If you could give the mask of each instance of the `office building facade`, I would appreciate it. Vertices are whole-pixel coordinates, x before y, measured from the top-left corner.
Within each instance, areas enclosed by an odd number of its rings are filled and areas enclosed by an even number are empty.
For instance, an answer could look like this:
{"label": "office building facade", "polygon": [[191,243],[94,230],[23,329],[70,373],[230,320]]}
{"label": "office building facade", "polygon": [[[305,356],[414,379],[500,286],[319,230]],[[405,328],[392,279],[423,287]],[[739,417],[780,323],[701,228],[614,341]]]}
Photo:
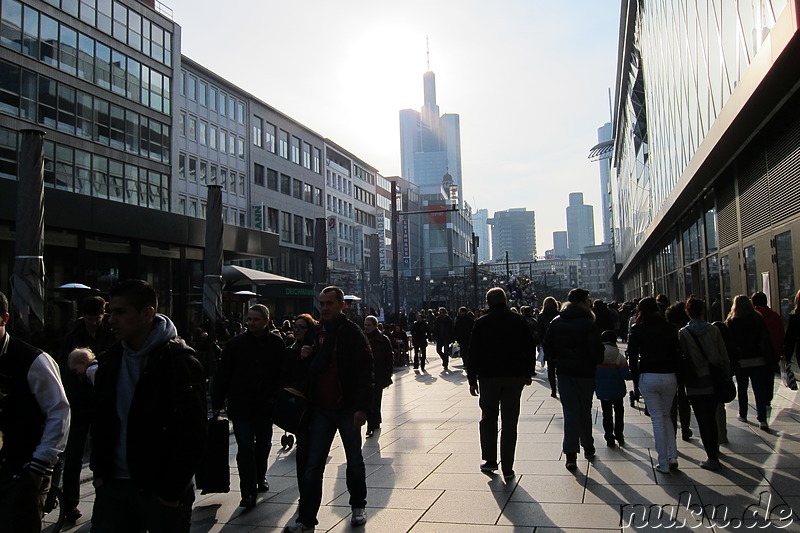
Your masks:
{"label": "office building facade", "polygon": [[493,217],[487,221],[492,226],[492,260],[497,261],[505,260],[507,253],[509,261],[521,261],[532,260],[536,258],[535,219],[535,213],[524,208],[514,208],[503,211],[495,212]]}
{"label": "office building facade", "polygon": [[671,3],[630,1],[623,2],[616,87],[613,173],[614,213],[619,236],[614,245],[619,278],[626,298],[664,292],[673,300],[693,294],[707,298],[710,319],[722,319],[734,295],[765,291],[774,307],[786,316],[799,283],[796,270],[800,224],[800,93],[800,76],[796,67],[800,46],[798,1],[770,0],[733,4],[716,0]]}
{"label": "office building facade", "polygon": [[487,262],[492,258],[491,251],[490,228],[488,221],[488,209],[479,209],[474,212],[472,217],[473,223],[473,230],[478,239],[478,262],[481,263]]}
{"label": "office building facade", "polygon": [[571,258],[579,258],[585,247],[595,245],[595,240],[593,206],[584,204],[583,193],[579,192],[569,193],[569,204],[566,209],[568,248],[568,253]]}

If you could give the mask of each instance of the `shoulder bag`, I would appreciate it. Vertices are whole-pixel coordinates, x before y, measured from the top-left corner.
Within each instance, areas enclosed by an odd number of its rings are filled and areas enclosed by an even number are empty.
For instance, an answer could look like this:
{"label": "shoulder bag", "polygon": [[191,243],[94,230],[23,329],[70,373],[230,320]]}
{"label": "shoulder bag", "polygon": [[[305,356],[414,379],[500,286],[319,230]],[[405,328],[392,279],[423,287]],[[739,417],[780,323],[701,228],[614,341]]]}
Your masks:
{"label": "shoulder bag", "polygon": [[686,330],[692,337],[696,345],[705,359],[709,364],[710,376],[715,395],[721,403],[730,403],[736,396],[736,389],[731,376],[726,375],[724,370],[712,364],[709,359],[699,339],[694,332],[687,328]]}

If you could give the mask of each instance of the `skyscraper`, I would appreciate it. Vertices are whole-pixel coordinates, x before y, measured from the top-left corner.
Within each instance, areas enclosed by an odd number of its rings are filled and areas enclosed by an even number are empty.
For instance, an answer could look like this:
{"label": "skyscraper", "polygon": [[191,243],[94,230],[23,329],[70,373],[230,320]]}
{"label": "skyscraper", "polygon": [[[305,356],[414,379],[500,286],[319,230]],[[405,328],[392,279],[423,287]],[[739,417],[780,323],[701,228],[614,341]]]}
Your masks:
{"label": "skyscraper", "polygon": [[[435,74],[429,70],[423,76],[424,102],[420,112],[410,109],[400,110],[401,162],[401,176],[418,187],[423,210],[435,212],[424,217],[422,224],[424,245],[422,261],[426,277],[444,277],[455,273],[458,268],[472,264],[471,242],[472,236],[471,208],[463,201],[459,116],[455,114],[440,115],[436,99]],[[449,210],[454,204],[457,210]]]}
{"label": "skyscraper", "polygon": [[564,258],[568,257],[569,253],[568,244],[568,236],[566,231],[557,231],[553,233],[553,250],[555,258]]}
{"label": "skyscraper", "polygon": [[613,133],[612,124],[609,122],[597,129],[597,136],[598,144],[593,148],[591,156],[599,161],[601,202],[601,209],[603,225],[603,244],[610,244],[612,240],[611,194],[610,183],[611,160],[613,151]]}
{"label": "skyscraper", "polygon": [[532,260],[536,255],[535,226],[535,213],[524,208],[516,208],[503,211],[495,212],[494,217],[488,221],[492,228],[492,256],[494,260],[504,259],[507,251],[509,261],[525,261]]}
{"label": "skyscraper", "polygon": [[488,209],[479,209],[474,213],[472,218],[473,222],[473,230],[479,240],[478,253],[478,262],[488,262],[491,257],[491,245],[488,218]]}
{"label": "skyscraper", "polygon": [[595,244],[594,222],[593,215],[593,207],[583,203],[583,192],[569,193],[569,205],[566,209],[567,225],[568,247],[570,257],[577,258],[583,251],[586,246],[591,246]]}

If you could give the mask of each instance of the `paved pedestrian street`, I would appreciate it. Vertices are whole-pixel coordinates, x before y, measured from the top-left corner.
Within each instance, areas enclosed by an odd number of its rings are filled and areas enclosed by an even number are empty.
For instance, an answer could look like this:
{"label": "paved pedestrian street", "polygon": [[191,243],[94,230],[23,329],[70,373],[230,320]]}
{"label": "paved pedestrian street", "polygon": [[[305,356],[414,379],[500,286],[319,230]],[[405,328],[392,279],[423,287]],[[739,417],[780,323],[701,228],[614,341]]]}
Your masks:
{"label": "paved pedestrian street", "polygon": [[[680,469],[667,476],[656,471],[652,428],[641,401],[636,409],[625,402],[625,448],[607,448],[602,433],[599,401],[595,401],[594,437],[598,455],[591,461],[579,456],[579,469],[573,473],[565,469],[561,450],[562,416],[558,399],[551,398],[545,372],[539,372],[532,386],[524,388],[517,450],[516,477],[510,480],[481,473],[478,439],[479,401],[469,395],[467,383],[458,358],[449,373],[441,373],[441,363],[429,355],[428,373],[418,373],[409,368],[397,369],[393,385],[385,391],[382,429],[364,443],[368,493],[368,521],[363,531],[427,533],[601,531],[652,529],[711,531],[773,530],[800,531],[800,398],[777,381],[769,432],[760,431],[757,424],[737,421],[736,401],[727,405],[728,443],[721,447],[723,468],[717,472],[702,470],[698,463],[705,458],[697,427],[690,442],[678,440]],[[258,505],[250,510],[240,509],[235,460],[235,444],[231,436],[231,493],[198,495],[194,508],[192,532],[278,532],[295,518],[298,497],[294,451],[280,448],[280,432],[275,433],[268,475],[271,491],[259,495]],[[350,518],[343,451],[337,436],[326,471],[317,531],[351,531]],[[85,483],[86,496],[80,508],[85,515],[71,531],[88,532],[92,497],[91,484]]]}

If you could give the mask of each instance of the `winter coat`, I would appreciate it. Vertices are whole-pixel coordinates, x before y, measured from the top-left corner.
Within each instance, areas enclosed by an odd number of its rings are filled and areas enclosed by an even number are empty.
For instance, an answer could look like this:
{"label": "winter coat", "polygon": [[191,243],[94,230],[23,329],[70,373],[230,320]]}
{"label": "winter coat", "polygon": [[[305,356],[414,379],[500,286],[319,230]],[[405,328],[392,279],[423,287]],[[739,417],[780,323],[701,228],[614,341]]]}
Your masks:
{"label": "winter coat", "polygon": [[723,370],[726,375],[730,377],[730,362],[722,333],[718,328],[703,320],[692,319],[687,326],[681,329],[679,333],[681,351],[691,358],[697,377],[694,382],[685,383],[688,395],[713,394],[714,390],[710,375],[710,365]]}
{"label": "winter coat", "polygon": [[729,355],[735,371],[739,368],[746,368],[769,365],[776,361],[766,324],[760,314],[748,317],[729,318],[726,322],[733,344],[736,348],[734,352]]}
{"label": "winter coat", "polygon": [[522,316],[513,312],[504,305],[497,305],[490,308],[487,314],[477,320],[473,329],[469,344],[468,359],[468,377],[470,385],[476,385],[479,379],[487,377],[521,377],[530,378],[535,372],[535,346],[533,337],[527,324]]}
{"label": "winter coat", "polygon": [[454,324],[452,319],[447,315],[442,316],[437,316],[434,323],[434,340],[440,344],[448,344],[454,341]]}
{"label": "winter coat", "polygon": [[600,333],[595,324],[593,314],[589,309],[580,305],[569,303],[550,323],[543,342],[543,347],[548,364],[553,363],[558,374],[594,378],[596,373],[596,366],[603,361],[604,347],[600,339]]}
{"label": "winter coat", "polygon": [[762,306],[755,306],[756,311],[764,318],[767,328],[774,353],[768,359],[775,361],[782,352],[784,333],[783,322],[780,315],[768,307]]}
{"label": "winter coat", "polygon": [[679,342],[678,329],[666,320],[653,317],[646,322],[637,322],[632,325],[629,333],[627,355],[629,363],[634,379],[638,384],[638,376],[643,373],[676,373],[681,352]]}
{"label": "winter coat", "polygon": [[376,329],[372,333],[366,335],[372,352],[375,383],[376,388],[387,388],[392,382],[393,368],[393,351],[390,339]]}
{"label": "winter coat", "polygon": [[603,362],[598,365],[596,371],[595,390],[597,399],[614,401],[622,398],[626,395],[627,391],[625,380],[630,380],[632,376],[626,360],[615,345],[604,343],[604,355]]}
{"label": "winter coat", "polygon": [[427,341],[429,334],[429,328],[427,322],[424,320],[417,321],[413,324],[411,329],[412,341],[414,348],[422,348],[427,345]]}
{"label": "winter coat", "polygon": [[458,342],[461,347],[468,346],[475,320],[467,315],[465,316],[458,316],[455,321],[454,329],[454,333],[453,333],[455,341]]}
{"label": "winter coat", "polygon": [[284,342],[278,334],[266,332],[261,336],[254,335],[248,330],[228,342],[222,354],[220,367],[215,381],[212,405],[214,410],[222,410],[227,399],[227,413],[230,418],[236,420],[251,420],[261,417],[270,417],[272,395],[279,389],[286,354]]}
{"label": "winter coat", "polygon": [[[178,501],[191,480],[203,456],[206,439],[207,412],[203,370],[192,349],[176,336],[151,351],[136,385],[128,416],[127,433],[127,462],[132,481],[141,490],[156,494],[166,501]],[[123,362],[123,345],[118,341],[99,360],[95,383],[98,406],[96,422],[92,427],[92,449],[91,467],[96,479],[113,477],[115,452],[120,437],[120,419],[117,413],[118,380]]]}

